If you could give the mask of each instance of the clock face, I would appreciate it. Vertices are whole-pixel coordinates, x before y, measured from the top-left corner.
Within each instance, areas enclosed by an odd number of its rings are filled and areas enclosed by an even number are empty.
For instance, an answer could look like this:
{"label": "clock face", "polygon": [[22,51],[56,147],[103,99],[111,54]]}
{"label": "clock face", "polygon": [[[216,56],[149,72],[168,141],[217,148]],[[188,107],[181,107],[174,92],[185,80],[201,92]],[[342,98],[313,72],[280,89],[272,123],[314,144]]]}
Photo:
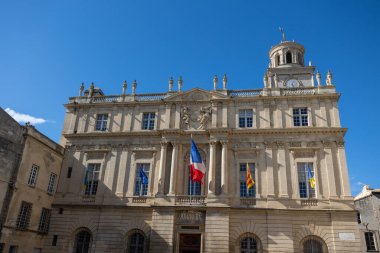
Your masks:
{"label": "clock face", "polygon": [[299,81],[294,79],[288,79],[290,80],[286,81],[286,87],[289,88],[299,87],[300,85],[299,86]]}

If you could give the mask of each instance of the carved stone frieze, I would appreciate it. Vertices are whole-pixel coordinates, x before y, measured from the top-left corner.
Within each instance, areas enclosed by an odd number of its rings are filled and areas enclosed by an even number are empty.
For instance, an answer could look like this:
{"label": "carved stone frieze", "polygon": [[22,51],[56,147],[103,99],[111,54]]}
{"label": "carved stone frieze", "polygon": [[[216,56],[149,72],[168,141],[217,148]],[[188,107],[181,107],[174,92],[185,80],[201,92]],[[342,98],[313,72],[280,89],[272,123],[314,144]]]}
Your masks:
{"label": "carved stone frieze", "polygon": [[289,146],[292,148],[298,148],[302,147],[302,143],[300,142],[290,142]]}
{"label": "carved stone frieze", "polygon": [[189,210],[185,210],[177,213],[176,218],[176,223],[179,224],[203,224],[205,220],[205,216],[204,212],[198,211]]}
{"label": "carved stone frieze", "polygon": [[292,152],[292,153],[295,159],[296,158],[310,158],[314,157],[315,153],[315,151],[305,150],[300,151],[302,150],[297,151],[299,150]]}

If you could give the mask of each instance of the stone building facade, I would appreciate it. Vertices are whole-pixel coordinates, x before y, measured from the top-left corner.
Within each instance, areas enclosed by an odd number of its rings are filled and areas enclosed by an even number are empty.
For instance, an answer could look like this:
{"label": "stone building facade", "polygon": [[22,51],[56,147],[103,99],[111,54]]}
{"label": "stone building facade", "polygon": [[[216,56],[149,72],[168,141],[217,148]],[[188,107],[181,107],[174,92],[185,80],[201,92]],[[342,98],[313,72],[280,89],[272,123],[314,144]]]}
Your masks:
{"label": "stone building facade", "polygon": [[[184,92],[182,78],[178,78],[178,90],[173,90],[174,80],[170,78],[168,92],[155,94],[137,94],[137,81],[132,84],[132,93],[126,93],[128,83],[124,83],[121,95],[107,96],[92,84],[85,92],[83,84],[77,97],[71,97],[66,105],[66,113],[61,142],[67,149],[63,163],[60,180],[56,195],[49,234],[45,246],[45,252],[217,252],[361,252],[360,237],[350,190],[343,137],[348,129],[341,127],[338,106],[339,95],[333,85],[331,71],[327,73],[326,83],[322,84],[320,72],[315,73],[315,66],[304,66],[304,47],[296,42],[283,41],[269,51],[270,65],[263,78],[264,88],[248,90],[228,90],[226,75],[220,84],[217,76],[213,77],[213,89],[194,88]],[[191,135],[197,145],[207,170],[203,184],[189,182],[189,152]],[[255,182],[254,187],[248,190],[245,179],[248,168]],[[141,184],[141,170],[148,176],[148,184]],[[314,189],[309,182],[309,170],[316,182]]]}
{"label": "stone building facade", "polygon": [[364,185],[361,193],[356,196],[354,200],[356,210],[358,211],[357,215],[360,233],[360,237],[362,241],[362,252],[368,252],[379,251],[380,233],[380,189],[371,189],[368,185]]}
{"label": "stone building facade", "polygon": [[44,239],[48,231],[51,213],[51,206],[56,188],[64,154],[65,149],[42,134],[31,125],[21,126],[2,109],[0,109],[0,201],[1,206],[0,247],[0,252],[19,253],[30,252],[37,253],[41,252],[44,245]]}

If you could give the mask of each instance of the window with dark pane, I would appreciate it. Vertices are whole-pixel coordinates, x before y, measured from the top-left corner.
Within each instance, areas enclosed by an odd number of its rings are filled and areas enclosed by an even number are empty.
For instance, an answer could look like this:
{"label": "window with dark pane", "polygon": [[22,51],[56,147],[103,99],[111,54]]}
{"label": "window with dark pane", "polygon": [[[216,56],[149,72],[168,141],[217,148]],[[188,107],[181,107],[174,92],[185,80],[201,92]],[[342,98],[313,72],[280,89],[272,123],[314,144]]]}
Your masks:
{"label": "window with dark pane", "polygon": [[153,112],[149,112],[147,113],[143,113],[143,117],[142,128],[144,130],[152,130],[154,129],[155,119],[155,113]]}
{"label": "window with dark pane", "polygon": [[373,232],[365,232],[365,239],[367,251],[375,251],[377,250],[376,245],[374,234]]}
{"label": "window with dark pane", "polygon": [[246,237],[242,239],[240,245],[240,252],[243,253],[257,253],[258,251],[257,242],[254,238],[250,237]]}
{"label": "window with dark pane", "polygon": [[242,128],[249,128],[253,126],[253,110],[251,109],[242,109],[244,110],[239,110],[239,127]]}
{"label": "window with dark pane", "polygon": [[142,169],[149,180],[150,166],[150,164],[148,163],[139,163],[137,164],[136,165],[135,182],[135,186],[134,195],[137,196],[144,196],[148,195],[148,191],[149,181],[148,184],[142,184],[141,178],[140,175],[140,169]]}
{"label": "window with dark pane", "polygon": [[310,184],[310,179],[308,173],[308,167],[309,165],[312,174],[314,177],[314,171],[313,164],[311,163],[297,163],[298,177],[299,188],[299,192],[300,198],[314,198],[315,196],[315,188],[312,188]]}
{"label": "window with dark pane", "polygon": [[43,233],[48,233],[49,225],[50,224],[51,210],[49,209],[43,208],[41,214],[38,228],[38,232]]}
{"label": "window with dark pane", "polygon": [[256,195],[256,191],[255,168],[255,163],[249,163],[249,165],[251,176],[255,183],[250,189],[247,189],[247,163],[240,163],[239,168],[239,177],[240,193],[240,197],[255,197]]}
{"label": "window with dark pane", "polygon": [[128,239],[128,253],[143,253],[144,251],[144,246],[145,240],[144,235],[139,232],[135,232],[131,234]]}
{"label": "window with dark pane", "polygon": [[95,130],[98,131],[105,131],[107,130],[108,114],[97,114],[96,125],[96,126]]}
{"label": "window with dark pane", "polygon": [[77,253],[88,253],[90,248],[91,240],[91,235],[88,231],[84,230],[82,231],[81,231],[76,234],[74,246],[74,252]]}
{"label": "window with dark pane", "polygon": [[16,223],[16,228],[22,230],[27,229],[27,228],[29,224],[31,212],[32,206],[32,204],[24,201],[22,201],[21,206],[18,217]]}
{"label": "window with dark pane", "polygon": [[98,183],[100,175],[100,163],[90,163],[92,164],[88,164],[87,169],[86,175],[85,176],[87,179],[85,191],[85,195],[96,195],[98,187]]}
{"label": "window with dark pane", "polygon": [[294,108],[293,111],[293,122],[294,126],[308,126],[308,109],[306,108]]}

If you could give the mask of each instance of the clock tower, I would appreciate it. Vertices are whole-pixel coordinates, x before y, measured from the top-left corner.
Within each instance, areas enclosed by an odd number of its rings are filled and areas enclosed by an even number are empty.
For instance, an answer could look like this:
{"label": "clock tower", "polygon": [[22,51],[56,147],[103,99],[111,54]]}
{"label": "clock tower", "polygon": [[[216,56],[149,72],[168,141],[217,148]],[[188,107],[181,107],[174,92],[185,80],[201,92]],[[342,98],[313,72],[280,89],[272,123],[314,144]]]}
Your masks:
{"label": "clock tower", "polygon": [[300,44],[293,41],[286,41],[285,36],[283,36],[283,40],[277,45],[272,47],[269,52],[270,64],[264,76],[264,82],[265,88],[286,88],[309,87],[314,86],[314,73],[315,67],[309,63],[309,66],[305,66],[304,59],[305,48]]}

